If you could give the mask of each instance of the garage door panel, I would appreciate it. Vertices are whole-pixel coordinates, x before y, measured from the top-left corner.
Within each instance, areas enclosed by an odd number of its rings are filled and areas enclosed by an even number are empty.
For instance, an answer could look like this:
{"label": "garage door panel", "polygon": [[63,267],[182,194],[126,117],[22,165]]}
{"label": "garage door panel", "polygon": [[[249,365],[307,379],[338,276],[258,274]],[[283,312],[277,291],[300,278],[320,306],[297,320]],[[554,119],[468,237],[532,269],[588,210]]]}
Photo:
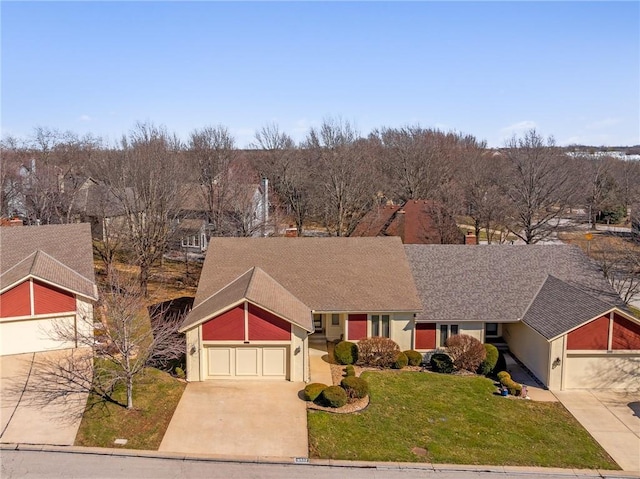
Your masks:
{"label": "garage door panel", "polygon": [[636,390],[640,388],[638,377],[640,377],[640,356],[601,356],[581,355],[579,356],[568,356],[566,360],[564,389],[625,389]]}
{"label": "garage door panel", "polygon": [[258,376],[259,368],[259,350],[256,348],[236,348],[236,375],[241,376]]}
{"label": "garage door panel", "polygon": [[206,363],[207,379],[289,379],[289,374],[289,346],[271,346],[257,347],[235,346],[207,346]]}
{"label": "garage door panel", "polygon": [[235,352],[234,348],[208,348],[208,376],[232,376],[232,357]]}
{"label": "garage door panel", "polygon": [[263,351],[263,371],[262,369],[263,376],[278,377],[286,377],[286,348],[282,347],[280,348],[264,348]]}

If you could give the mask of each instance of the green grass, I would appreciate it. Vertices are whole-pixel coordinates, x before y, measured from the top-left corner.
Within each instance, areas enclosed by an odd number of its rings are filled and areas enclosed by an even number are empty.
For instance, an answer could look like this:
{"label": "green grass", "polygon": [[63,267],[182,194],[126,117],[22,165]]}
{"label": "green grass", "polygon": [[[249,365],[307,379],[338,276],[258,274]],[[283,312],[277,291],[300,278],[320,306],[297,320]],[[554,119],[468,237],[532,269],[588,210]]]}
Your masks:
{"label": "green grass", "polygon": [[640,308],[637,308],[631,305],[627,305],[627,306],[632,313],[637,317],[640,318]]}
{"label": "green grass", "polygon": [[[98,447],[121,447],[135,449],[157,450],[185,387],[185,383],[177,380],[167,373],[153,368],[147,368],[144,374],[139,376],[134,384],[134,409],[130,410],[115,404],[101,402],[85,411],[74,445]],[[126,393],[123,386],[115,394],[116,400],[126,404]],[[116,438],[128,439],[126,446],[113,446]],[[90,398],[88,404],[92,403],[94,398]]]}
{"label": "green grass", "polygon": [[[312,457],[353,460],[410,462],[419,461],[439,463],[532,466],[550,467],[618,469],[616,465],[605,452],[564,408],[560,403],[544,403],[497,396],[492,380],[479,377],[468,377],[412,372],[369,372],[362,375],[370,382],[371,402],[367,409],[359,413],[340,415],[317,411],[308,411],[310,453]],[[427,456],[418,456],[410,451],[416,447],[427,449]]]}

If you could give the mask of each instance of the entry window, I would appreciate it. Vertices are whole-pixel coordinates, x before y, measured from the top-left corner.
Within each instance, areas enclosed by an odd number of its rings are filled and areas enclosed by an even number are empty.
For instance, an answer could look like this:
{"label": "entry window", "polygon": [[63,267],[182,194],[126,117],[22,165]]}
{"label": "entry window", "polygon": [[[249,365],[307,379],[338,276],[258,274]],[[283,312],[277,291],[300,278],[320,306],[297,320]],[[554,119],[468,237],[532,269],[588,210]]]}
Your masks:
{"label": "entry window", "polygon": [[447,340],[450,336],[457,335],[459,330],[458,325],[453,324],[451,325],[440,325],[440,347],[445,347]]}
{"label": "entry window", "polygon": [[388,338],[390,337],[390,315],[371,315],[371,336],[380,336]]}
{"label": "entry window", "polygon": [[322,315],[320,314],[313,314],[314,327],[316,331],[318,331],[322,330]]}
{"label": "entry window", "polygon": [[496,323],[485,323],[485,335],[488,337],[494,337],[498,336],[498,324]]}
{"label": "entry window", "polygon": [[339,314],[332,314],[331,322],[332,326],[339,326]]}

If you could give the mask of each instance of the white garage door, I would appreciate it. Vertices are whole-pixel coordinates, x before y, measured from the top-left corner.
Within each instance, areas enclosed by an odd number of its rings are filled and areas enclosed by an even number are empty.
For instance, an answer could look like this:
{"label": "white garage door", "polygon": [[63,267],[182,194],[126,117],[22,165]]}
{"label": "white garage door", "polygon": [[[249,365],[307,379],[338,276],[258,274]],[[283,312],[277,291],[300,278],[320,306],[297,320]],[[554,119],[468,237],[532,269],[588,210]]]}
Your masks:
{"label": "white garage door", "polygon": [[[0,325],[0,355],[7,355],[70,348],[74,347],[74,343],[56,340],[56,336],[53,319],[25,319],[27,320],[9,321],[3,321]],[[56,319],[62,324],[73,325],[73,317]]]}
{"label": "white garage door", "polygon": [[567,356],[565,367],[564,389],[617,389],[640,390],[640,356],[619,354],[615,355],[576,354]]}
{"label": "white garage door", "polygon": [[288,346],[245,347],[221,346],[208,346],[207,351],[207,379],[288,379]]}

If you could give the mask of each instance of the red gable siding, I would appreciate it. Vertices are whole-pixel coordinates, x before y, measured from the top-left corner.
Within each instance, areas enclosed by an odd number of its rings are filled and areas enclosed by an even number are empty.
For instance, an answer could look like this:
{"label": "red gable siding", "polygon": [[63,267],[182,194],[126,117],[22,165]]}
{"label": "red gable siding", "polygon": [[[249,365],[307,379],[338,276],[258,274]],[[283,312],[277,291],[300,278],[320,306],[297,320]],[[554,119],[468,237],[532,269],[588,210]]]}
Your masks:
{"label": "red gable siding", "polygon": [[356,340],[365,339],[367,336],[367,314],[348,314],[348,340],[352,341]]}
{"label": "red gable siding", "polygon": [[248,316],[249,340],[268,340],[279,341],[283,340],[288,341],[291,339],[291,324],[287,321],[279,317],[256,306],[249,304]]}
{"label": "red gable siding", "polygon": [[608,346],[608,337],[609,317],[603,316],[588,323],[573,331],[568,334],[567,345],[567,350],[607,350]]}
{"label": "red gable siding", "polygon": [[76,300],[73,294],[46,284],[34,281],[34,310],[35,314],[46,314],[72,312],[76,312]]}
{"label": "red gable siding", "polygon": [[30,281],[25,281],[0,295],[0,317],[4,318],[8,317],[27,316],[31,314],[30,295]]}
{"label": "red gable siding", "polygon": [[244,341],[244,303],[206,322],[202,326],[202,334],[203,340],[235,340]]}
{"label": "red gable siding", "polygon": [[416,323],[415,334],[416,332],[415,343],[415,349],[421,350],[436,349],[436,323]]}
{"label": "red gable siding", "polygon": [[640,324],[631,321],[616,314],[614,318],[612,338],[612,350],[640,350]]}

